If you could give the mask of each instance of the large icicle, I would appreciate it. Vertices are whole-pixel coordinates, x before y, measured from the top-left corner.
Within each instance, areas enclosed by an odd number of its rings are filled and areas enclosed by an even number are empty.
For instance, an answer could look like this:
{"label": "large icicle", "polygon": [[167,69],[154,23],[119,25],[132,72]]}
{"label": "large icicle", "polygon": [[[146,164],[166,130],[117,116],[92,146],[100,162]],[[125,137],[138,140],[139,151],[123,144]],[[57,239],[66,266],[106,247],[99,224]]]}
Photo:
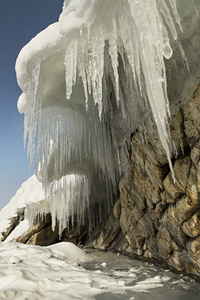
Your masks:
{"label": "large icicle", "polygon": [[[85,86],[86,99],[88,98],[87,91],[91,91],[91,86],[95,104],[98,103],[100,117],[102,113],[102,72],[104,67],[103,62],[104,40],[109,40],[109,54],[111,59],[114,77],[113,85],[115,90],[117,104],[119,101],[118,55],[123,48],[125,52],[132,69],[133,78],[136,84],[141,89],[141,68],[143,73],[149,102],[158,130],[161,141],[166,152],[171,170],[173,175],[173,170],[170,157],[169,142],[167,127],[169,112],[169,106],[167,94],[167,85],[165,71],[164,57],[170,58],[172,54],[172,50],[169,43],[169,37],[161,16],[163,16],[174,39],[177,39],[177,34],[175,20],[182,29],[176,6],[176,1],[171,0],[170,5],[174,15],[172,17],[166,2],[158,0],[143,1],[130,0],[126,1],[112,0],[107,3],[103,3],[101,8],[98,12],[98,17],[89,15],[89,10],[82,12],[79,6],[72,8],[73,0],[68,6],[65,2],[65,9],[60,19],[61,27],[61,32],[67,39],[69,32],[71,37],[71,22],[67,22],[68,15],[75,20],[81,11],[82,15],[82,19],[85,19],[85,23],[81,23],[81,35],[76,35],[77,47],[81,49],[78,55],[81,58],[74,62],[77,64],[71,68],[73,69],[77,68]],[[94,1],[90,8],[92,12],[98,1]],[[66,77],[66,86],[73,80]],[[86,1],[83,1],[82,6],[86,5]],[[73,63],[73,55],[71,61]]]}

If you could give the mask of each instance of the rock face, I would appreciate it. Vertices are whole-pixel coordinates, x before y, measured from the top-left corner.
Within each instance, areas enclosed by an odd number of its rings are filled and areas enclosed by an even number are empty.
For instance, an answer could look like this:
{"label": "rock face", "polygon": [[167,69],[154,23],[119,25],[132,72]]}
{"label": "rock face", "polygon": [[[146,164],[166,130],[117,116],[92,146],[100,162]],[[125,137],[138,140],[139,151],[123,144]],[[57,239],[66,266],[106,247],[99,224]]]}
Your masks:
{"label": "rock face", "polygon": [[[200,262],[200,187],[200,137],[199,133],[200,129],[199,125],[200,105],[200,85],[199,85],[191,100],[186,104],[172,117],[170,129],[172,139],[171,146],[171,152],[174,168],[175,182],[168,166],[166,156],[162,148],[155,128],[143,127],[143,130],[134,134],[132,138],[131,156],[131,169],[130,174],[121,179],[120,186],[120,196],[114,207],[114,214],[116,218],[115,227],[119,222],[118,236],[121,230],[126,239],[123,250],[148,258],[155,258],[167,262],[168,265],[180,271],[183,271],[188,273],[199,274]],[[101,247],[106,247],[107,236],[102,241],[102,233],[96,242],[96,246]],[[112,246],[113,241],[110,241],[108,246],[114,247],[118,250],[123,249],[122,242],[117,249],[116,245]]]}

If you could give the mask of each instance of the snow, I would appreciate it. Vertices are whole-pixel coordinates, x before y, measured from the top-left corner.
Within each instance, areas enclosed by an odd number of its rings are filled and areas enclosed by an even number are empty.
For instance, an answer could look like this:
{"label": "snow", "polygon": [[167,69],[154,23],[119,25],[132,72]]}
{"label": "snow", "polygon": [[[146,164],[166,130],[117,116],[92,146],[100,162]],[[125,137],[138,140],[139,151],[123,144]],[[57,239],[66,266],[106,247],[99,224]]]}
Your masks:
{"label": "snow", "polygon": [[[24,182],[15,195],[10,201],[0,212],[0,233],[2,233],[6,231],[10,225],[11,224],[11,220],[12,218],[17,216],[17,212],[26,207],[26,203],[30,202],[31,203],[37,203],[45,198],[41,183],[36,179],[38,178],[34,175]],[[17,234],[19,236],[25,229],[28,225],[27,221],[26,221],[20,226],[21,230],[20,230],[16,228],[16,229],[15,233],[13,231],[13,236],[13,237],[17,237],[14,234]]]}
{"label": "snow", "polygon": [[[58,220],[60,232],[69,224],[69,219],[81,225],[89,215],[90,229],[102,220],[102,211],[108,213],[113,203],[113,195],[116,195],[119,180],[123,173],[127,171],[126,158],[124,152],[126,141],[130,139],[130,135],[146,118],[153,119],[157,126],[160,138],[166,153],[173,176],[173,169],[170,156],[171,143],[168,131],[169,106],[164,58],[170,59],[173,53],[170,43],[170,39],[176,40],[183,57],[184,52],[178,39],[178,31],[182,30],[180,18],[178,13],[176,0],[171,0],[167,3],[157,0],[142,1],[132,0],[113,0],[107,1],[93,0],[89,2],[85,0],[66,0],[63,5],[63,10],[58,21],[47,28],[31,40],[21,51],[16,62],[16,71],[18,83],[23,92],[18,102],[19,113],[24,113],[24,145],[26,146],[31,165],[35,157],[36,175],[41,182],[45,192],[45,200],[41,208],[42,214],[50,209],[54,227]],[[32,220],[38,212],[37,207],[32,206],[29,216]],[[71,174],[75,175],[75,183],[71,179]],[[66,192],[75,189],[76,193]],[[68,211],[68,217],[64,212]]]}
{"label": "snow", "polygon": [[46,51],[45,57],[46,56],[48,55],[48,49],[57,46],[62,38],[62,37],[59,33],[59,25],[57,21],[56,23],[52,24],[45,29],[45,30],[41,32],[35,37],[24,47],[22,49],[19,56],[18,57],[16,63],[16,70],[18,83],[21,88],[21,89],[26,91],[26,86],[29,78],[28,77],[28,70],[27,70],[29,62],[33,59],[33,60],[37,58],[39,52]]}
{"label": "snow", "polygon": [[[124,300],[131,299],[146,299],[150,300],[163,299],[188,299],[189,296],[191,300],[198,299],[200,290],[197,282],[185,276],[182,277],[160,267],[139,261],[131,260],[129,258],[111,253],[94,252],[86,254],[83,250],[79,249],[73,244],[63,242],[49,247],[45,247],[26,245],[18,243],[4,243],[0,244],[0,298],[10,300],[17,299],[21,299],[37,300],[42,299],[46,300],[91,299],[120,299]],[[107,267],[102,267],[102,261],[107,261]]]}
{"label": "snow", "polygon": [[30,226],[29,222],[26,218],[25,220],[21,221],[14,229],[5,240],[5,242],[9,242],[15,240],[21,236],[27,231],[28,231],[28,230]]}
{"label": "snow", "polygon": [[90,259],[88,255],[75,245],[71,243],[67,242],[63,242],[61,243],[60,243],[48,246],[47,249],[49,249],[53,255],[59,256],[62,257],[67,257],[71,262],[78,263],[90,261]]}

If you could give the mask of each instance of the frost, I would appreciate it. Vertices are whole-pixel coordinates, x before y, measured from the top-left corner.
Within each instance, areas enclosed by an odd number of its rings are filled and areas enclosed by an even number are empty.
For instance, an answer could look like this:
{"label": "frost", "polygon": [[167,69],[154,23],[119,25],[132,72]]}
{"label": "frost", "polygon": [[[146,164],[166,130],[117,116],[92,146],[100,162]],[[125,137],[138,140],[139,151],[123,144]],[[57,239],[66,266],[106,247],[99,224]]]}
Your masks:
{"label": "frost", "polygon": [[[89,2],[85,0],[66,0],[63,5],[63,11],[58,22],[48,27],[25,46],[20,53],[16,63],[16,67],[18,82],[24,93],[18,103],[19,111],[25,113],[24,124],[24,144],[26,142],[31,165],[35,155],[37,176],[43,185],[48,204],[44,204],[43,211],[46,212],[45,205],[49,206],[53,219],[53,229],[59,221],[60,233],[66,227],[78,223],[83,224],[88,215],[91,228],[96,225],[110,208],[117,190],[117,184],[126,167],[125,151],[126,139],[147,118],[154,119],[173,174],[173,170],[170,157],[170,141],[168,133],[169,103],[167,93],[167,85],[164,58],[169,59],[173,53],[170,43],[170,37],[177,41],[177,45],[180,47],[183,59],[186,62],[183,50],[178,39],[177,27],[182,30],[180,18],[178,13],[176,0],[165,1],[155,0],[144,1],[130,0],[123,1],[119,0],[102,1],[96,0]],[[39,210],[31,208],[30,216],[31,220],[38,214]]]}

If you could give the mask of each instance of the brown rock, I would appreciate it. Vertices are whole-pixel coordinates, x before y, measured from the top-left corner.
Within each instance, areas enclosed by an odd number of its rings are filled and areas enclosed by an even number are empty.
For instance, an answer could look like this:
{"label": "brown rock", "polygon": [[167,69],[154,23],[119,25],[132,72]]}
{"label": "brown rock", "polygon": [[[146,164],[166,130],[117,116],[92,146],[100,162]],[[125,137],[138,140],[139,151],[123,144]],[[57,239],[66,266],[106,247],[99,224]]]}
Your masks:
{"label": "brown rock", "polygon": [[171,253],[173,250],[173,241],[170,234],[166,228],[162,227],[161,227],[158,232],[157,237],[157,245],[159,257],[166,261],[170,257]]}
{"label": "brown rock", "polygon": [[166,191],[169,195],[171,200],[170,202],[169,198],[166,198],[166,202],[169,203],[174,203],[176,199],[180,197],[183,193],[183,190],[180,189],[176,184],[177,183],[174,183],[171,173],[169,173],[167,177],[164,179],[163,184]]}
{"label": "brown rock", "polygon": [[151,236],[151,237],[155,236],[155,231],[156,233],[155,228],[153,222],[149,213],[147,211],[144,216],[138,221],[138,226],[140,233],[141,231],[141,236],[147,238]]}
{"label": "brown rock", "polygon": [[159,136],[155,123],[149,124],[148,121],[145,128],[146,130],[146,135],[147,139],[142,145],[143,151],[145,151],[145,156],[151,158],[151,161],[155,163],[155,165],[163,166],[167,164],[168,163],[166,154],[161,142]]}
{"label": "brown rock", "polygon": [[141,177],[141,175],[135,170],[133,170],[132,179],[132,189],[135,189],[132,191],[133,195],[135,194],[136,196],[139,195],[144,198],[145,196],[146,191],[145,190],[146,177]]}
{"label": "brown rock", "polygon": [[[156,204],[161,201],[160,192],[161,191],[158,185],[157,184],[153,184],[151,181],[147,180],[146,181],[146,185],[145,192],[146,190],[145,196],[146,200],[150,203]],[[153,208],[155,206],[154,204]]]}
{"label": "brown rock", "polygon": [[186,247],[189,254],[189,258],[190,260],[196,268],[200,269],[200,236],[199,236],[194,239],[195,238],[191,238],[187,243]]}
{"label": "brown rock", "polygon": [[200,139],[198,139],[194,146],[192,148],[190,154],[191,159],[195,166],[197,166],[198,163],[200,159]]}
{"label": "brown rock", "polygon": [[133,249],[137,249],[139,247],[136,245],[136,241],[130,233],[131,232],[127,232],[125,235],[125,237],[128,243],[132,250]]}
{"label": "brown rock", "polygon": [[171,158],[177,158],[179,154],[180,155],[184,155],[184,149],[187,149],[188,147],[184,131],[183,116],[182,110],[179,110],[175,115],[171,117],[170,124],[171,142],[172,146],[171,153]]}
{"label": "brown rock", "polygon": [[182,250],[181,252],[177,251],[173,251],[173,252],[168,261],[168,264],[175,269],[179,271],[184,271],[190,273],[194,273],[195,271],[195,270],[194,266],[192,266],[190,261],[188,257],[188,254],[186,250]]}
{"label": "brown rock", "polygon": [[17,242],[26,243],[31,237],[32,236],[36,233],[37,233],[43,229],[48,223],[45,222],[47,221],[42,221],[40,222],[35,225],[30,227],[28,231],[26,232],[16,240]]}
{"label": "brown rock", "polygon": [[194,198],[192,198],[188,197],[185,193],[176,203],[176,213],[178,217],[177,220],[179,225],[180,225],[185,221],[187,220],[193,215],[200,205],[199,201]]}
{"label": "brown rock", "polygon": [[191,237],[195,237],[199,235],[200,233],[200,210],[198,210],[189,220],[183,223],[182,228],[184,233]]}
{"label": "brown rock", "polygon": [[190,172],[189,174],[187,187],[186,192],[189,197],[195,202],[198,204],[198,196],[197,179],[197,172],[196,168],[192,163],[191,169],[190,167]]}
{"label": "brown rock", "polygon": [[46,246],[50,245],[56,242],[59,238],[58,233],[58,229],[57,229],[54,231],[53,232],[51,226],[49,226],[32,235],[30,239],[27,242],[27,244],[35,245]]}
{"label": "brown rock", "polygon": [[139,148],[137,143],[134,143],[134,146],[132,142],[131,147],[131,151],[132,149],[131,154],[132,152],[131,157],[131,159],[134,164],[134,168],[137,169],[138,173],[142,176],[140,177],[147,176],[145,175],[144,160],[144,155],[142,151],[141,152],[141,148]]}
{"label": "brown rock", "polygon": [[134,203],[138,210],[141,215],[144,215],[145,209],[146,211],[146,205],[145,194],[144,190],[145,192],[145,188],[142,184],[143,188],[143,191],[141,191],[141,186],[136,185],[134,181],[133,183],[133,188],[131,190],[130,194],[132,199],[134,199]]}
{"label": "brown rock", "polygon": [[126,235],[126,234],[129,230],[129,226],[127,224],[128,219],[130,212],[126,207],[123,207],[121,211],[120,220],[120,226],[124,234]]}
{"label": "brown rock", "polygon": [[116,250],[114,251],[119,251],[123,252],[127,251],[127,247],[128,248],[132,249],[131,248],[128,243],[124,235],[120,229],[119,233],[118,233],[110,246],[110,248]]}
{"label": "brown rock", "polygon": [[113,212],[116,219],[119,219],[120,218],[121,210],[121,203],[120,199],[118,199],[115,204],[113,208]]}
{"label": "brown rock", "polygon": [[186,119],[184,122],[185,128],[185,133],[187,137],[187,141],[191,148],[195,143],[196,143],[199,137],[199,132],[194,123],[193,120]]}
{"label": "brown rock", "polygon": [[174,166],[174,171],[176,182],[176,184],[181,191],[183,192],[187,191],[186,190],[188,179],[191,163],[190,157],[188,156],[184,156],[186,157],[182,157],[176,160]]}
{"label": "brown rock", "polygon": [[119,220],[114,217],[114,214],[110,214],[105,224],[102,228],[100,234],[95,241],[96,242],[92,245],[96,248],[105,249],[109,247],[113,242],[120,231],[120,225]]}
{"label": "brown rock", "polygon": [[134,206],[130,212],[131,222],[132,223],[134,223],[140,220],[144,214],[143,212],[142,215],[136,206]]}
{"label": "brown rock", "polygon": [[198,162],[197,167],[197,179],[196,177],[197,183],[197,189],[199,194],[200,192],[200,162]]}
{"label": "brown rock", "polygon": [[137,227],[137,222],[134,220],[132,212],[135,211],[135,207],[131,212],[130,210],[127,206],[124,206],[121,211],[120,220],[120,226],[124,235],[125,235],[126,239],[131,247],[132,248],[134,249],[141,248],[144,242],[144,238],[141,233],[138,226]]}
{"label": "brown rock", "polygon": [[160,225],[160,220],[156,214],[155,209],[150,209],[149,207],[148,211],[149,215],[150,215],[153,222],[153,224],[156,230],[158,230],[158,229]]}
{"label": "brown rock", "polygon": [[199,138],[200,127],[199,124],[199,119],[198,115],[200,111],[199,106],[199,94],[200,93],[196,92],[191,100],[184,105],[183,108],[184,123],[186,138],[187,136],[187,141],[191,148],[195,144]]}
{"label": "brown rock", "polygon": [[130,187],[128,184],[128,180],[124,177],[123,177],[120,182],[119,184],[120,194],[120,199],[122,199],[126,204],[127,200],[127,199],[131,201],[132,201],[132,200],[129,195]]}
{"label": "brown rock", "polygon": [[155,237],[151,238],[150,238],[146,240],[146,246],[148,250],[151,255],[151,257],[158,259],[159,258],[158,251],[157,242],[157,238]]}
{"label": "brown rock", "polygon": [[[166,174],[165,168],[164,167],[162,168],[156,164],[150,159],[152,157],[148,156],[147,157],[145,161],[145,169],[146,173],[148,176],[150,180],[153,184],[153,185],[158,186],[161,190],[163,187],[163,181],[164,177]],[[167,167],[167,171],[168,173],[168,169]]]}
{"label": "brown rock", "polygon": [[167,193],[165,190],[160,193],[161,200],[163,205],[166,205],[167,201],[166,202],[167,197]]}
{"label": "brown rock", "polygon": [[181,227],[179,224],[179,220],[176,209],[174,205],[170,205],[166,212],[165,211],[166,216],[166,220],[167,228],[176,244],[181,247],[185,248],[186,243],[188,239],[187,235],[183,232]]}
{"label": "brown rock", "polygon": [[140,249],[141,250],[144,243],[144,238],[141,233],[140,229],[136,226],[131,226],[130,231],[128,234],[129,238],[130,242],[131,241],[130,245],[132,245],[132,247],[136,249]]}
{"label": "brown rock", "polygon": [[156,206],[154,212],[155,210],[155,214],[158,219],[161,219],[162,216],[167,206],[168,205],[161,203],[163,202],[159,202]]}

